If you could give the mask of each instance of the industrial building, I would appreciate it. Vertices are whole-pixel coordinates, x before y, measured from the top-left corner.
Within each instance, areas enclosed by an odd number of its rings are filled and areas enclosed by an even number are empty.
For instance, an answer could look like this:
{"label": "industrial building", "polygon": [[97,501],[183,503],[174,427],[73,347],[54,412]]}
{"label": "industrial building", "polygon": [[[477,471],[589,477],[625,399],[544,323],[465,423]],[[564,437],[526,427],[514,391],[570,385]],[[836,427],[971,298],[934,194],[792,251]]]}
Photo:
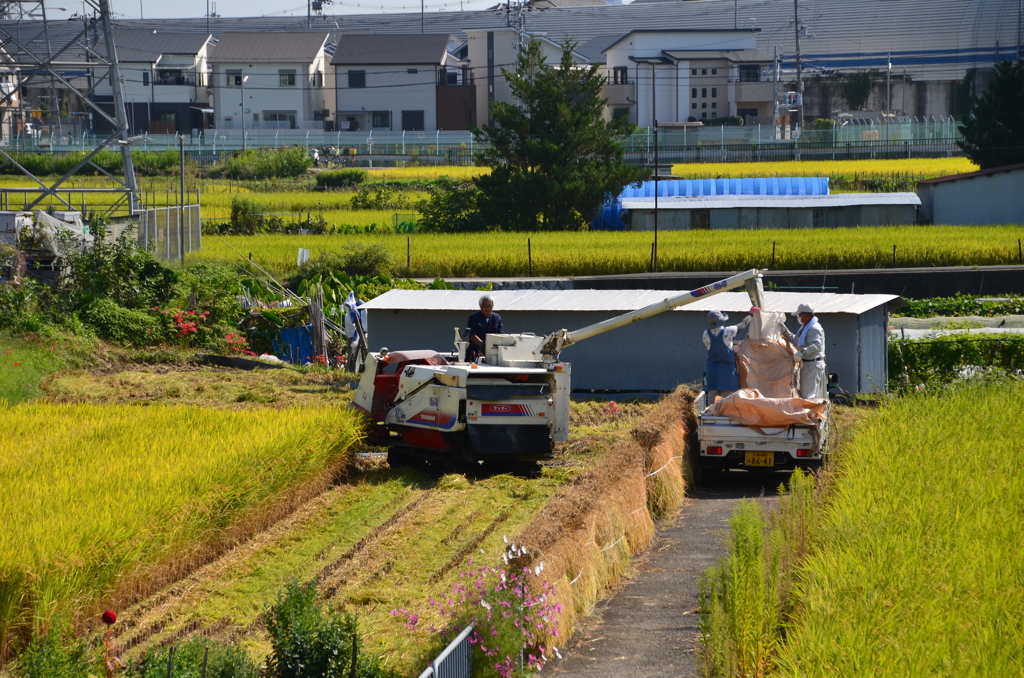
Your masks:
{"label": "industrial building", "polygon": [[[902,193],[858,193],[823,195],[786,196],[730,195],[693,198],[679,197],[658,198],[658,230],[829,228],[915,224],[921,200],[914,192]],[[623,198],[622,205],[629,230],[648,231],[655,229],[655,199],[645,198]]]}
{"label": "industrial building", "polygon": [[948,225],[995,225],[1024,223],[1024,163],[921,181],[918,185],[918,192],[922,201],[921,220],[925,223]]}
{"label": "industrial building", "polygon": [[[701,341],[709,310],[722,310],[731,315],[730,325],[741,320],[751,306],[746,293],[724,293],[589,339],[564,350],[560,357],[572,364],[573,389],[618,392],[670,391],[680,384],[701,381],[708,353]],[[839,374],[842,388],[856,392],[884,391],[887,381],[887,327],[890,307],[901,302],[895,295],[868,295],[765,292],[765,310],[792,313],[801,302],[814,307],[827,336],[827,372]],[[457,290],[392,290],[367,303],[370,350],[386,347],[392,350],[431,349],[446,353],[453,350],[454,328],[464,328],[469,315],[477,310],[481,292]],[[680,292],[651,290],[514,290],[490,292],[507,333],[549,333],[563,328],[572,330],[650,305]],[[795,330],[795,319],[787,323]]]}

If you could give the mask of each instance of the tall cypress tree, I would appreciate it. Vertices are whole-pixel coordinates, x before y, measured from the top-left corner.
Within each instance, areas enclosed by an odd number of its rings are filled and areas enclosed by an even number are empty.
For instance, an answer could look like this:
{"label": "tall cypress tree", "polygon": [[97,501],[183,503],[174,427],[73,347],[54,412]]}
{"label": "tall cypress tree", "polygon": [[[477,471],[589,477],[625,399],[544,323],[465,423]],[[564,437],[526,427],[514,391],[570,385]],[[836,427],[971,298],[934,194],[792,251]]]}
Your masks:
{"label": "tall cypress tree", "polygon": [[988,91],[979,99],[974,99],[969,113],[960,127],[964,140],[958,144],[970,159],[985,169],[1020,163],[1024,163],[1024,62],[1001,61],[996,66],[996,74],[989,82]]}
{"label": "tall cypress tree", "polygon": [[649,170],[624,164],[622,142],[636,127],[627,120],[604,121],[603,114],[607,100],[600,96],[606,80],[598,71],[598,65],[577,66],[573,58],[574,43],[564,42],[559,65],[547,65],[538,42],[532,39],[520,56],[515,73],[502,69],[517,103],[492,102],[491,113],[495,125],[473,130],[477,141],[490,145],[478,155],[477,161],[492,168],[491,173],[474,180],[481,192],[477,200],[483,222],[507,231],[584,230],[596,214],[607,194],[618,194],[624,186],[648,178]]}

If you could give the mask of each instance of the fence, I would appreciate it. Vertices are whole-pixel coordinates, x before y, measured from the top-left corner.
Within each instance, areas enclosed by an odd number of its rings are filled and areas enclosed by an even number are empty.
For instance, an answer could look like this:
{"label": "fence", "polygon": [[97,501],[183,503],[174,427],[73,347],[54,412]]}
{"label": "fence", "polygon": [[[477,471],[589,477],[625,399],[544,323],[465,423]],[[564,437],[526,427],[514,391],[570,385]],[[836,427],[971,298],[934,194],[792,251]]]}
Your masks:
{"label": "fence", "polygon": [[419,678],[472,678],[472,666],[471,645],[468,638],[474,629],[474,625],[469,625],[441,652],[419,676]]}
{"label": "fence", "polygon": [[[157,258],[166,261],[177,259],[189,252],[200,250],[202,245],[200,205],[185,205],[183,212],[176,206],[145,209],[138,214],[139,224],[138,236],[140,245],[152,251]],[[179,212],[184,218],[179,222]]]}

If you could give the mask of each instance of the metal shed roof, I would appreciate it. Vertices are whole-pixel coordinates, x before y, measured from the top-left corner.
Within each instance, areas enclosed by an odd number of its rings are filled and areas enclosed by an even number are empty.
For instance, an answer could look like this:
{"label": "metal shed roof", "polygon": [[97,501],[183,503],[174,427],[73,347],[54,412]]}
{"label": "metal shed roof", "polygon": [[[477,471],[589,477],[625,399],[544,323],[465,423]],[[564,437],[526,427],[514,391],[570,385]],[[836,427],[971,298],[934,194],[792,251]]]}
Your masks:
{"label": "metal shed roof", "polygon": [[[716,209],[739,208],[815,208],[875,205],[921,205],[921,201],[916,193],[858,193],[854,194],[838,194],[811,196],[710,196],[690,198],[684,197],[660,197],[658,201],[658,209]],[[654,198],[622,198],[622,208],[626,210],[654,210]]]}
{"label": "metal shed roof", "polygon": [[[636,310],[684,292],[657,290],[509,290],[488,292],[494,299],[496,312],[537,311],[568,312],[592,311],[625,312]],[[808,303],[819,313],[861,314],[900,298],[894,295],[865,295],[818,293],[765,292],[765,311],[794,312],[799,304]],[[472,312],[478,309],[478,300],[485,292],[460,290],[404,290],[394,289],[368,302],[364,307],[371,310],[436,310]],[[697,301],[675,310],[703,312],[715,310],[740,313],[745,312],[750,308],[750,297],[744,292],[728,292]]]}

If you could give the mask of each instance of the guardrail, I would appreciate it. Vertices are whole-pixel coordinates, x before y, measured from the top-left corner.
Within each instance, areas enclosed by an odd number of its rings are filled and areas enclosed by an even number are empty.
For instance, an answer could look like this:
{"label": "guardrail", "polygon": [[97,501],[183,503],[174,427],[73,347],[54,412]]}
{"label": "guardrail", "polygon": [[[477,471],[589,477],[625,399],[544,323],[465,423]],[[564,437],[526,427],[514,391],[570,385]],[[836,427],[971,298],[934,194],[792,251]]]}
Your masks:
{"label": "guardrail", "polygon": [[472,624],[464,629],[429,665],[417,678],[471,678],[472,672],[472,666],[471,645],[469,641],[469,635],[475,630]]}

